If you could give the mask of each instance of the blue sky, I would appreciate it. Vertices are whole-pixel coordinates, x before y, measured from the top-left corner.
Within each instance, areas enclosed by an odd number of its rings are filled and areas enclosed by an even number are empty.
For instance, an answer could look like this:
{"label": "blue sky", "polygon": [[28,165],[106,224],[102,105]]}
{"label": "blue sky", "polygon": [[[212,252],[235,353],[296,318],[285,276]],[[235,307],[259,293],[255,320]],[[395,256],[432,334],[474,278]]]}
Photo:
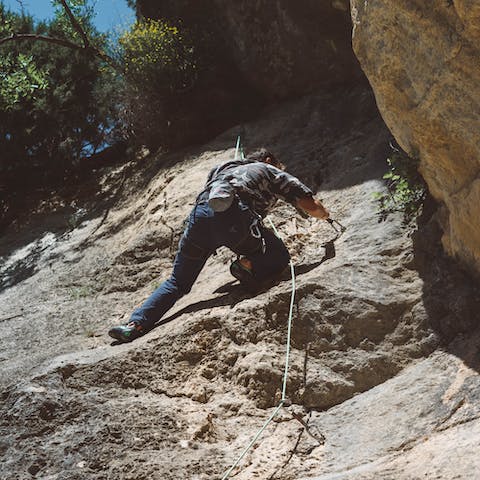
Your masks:
{"label": "blue sky", "polygon": [[[95,24],[100,31],[104,31],[113,29],[118,26],[125,27],[133,22],[135,18],[133,10],[127,6],[126,0],[92,0],[91,4],[95,6],[96,17]],[[26,12],[38,19],[47,19],[53,17],[53,9],[50,0],[22,0]],[[20,3],[16,0],[3,0],[3,2],[10,10],[17,11],[21,11]]]}

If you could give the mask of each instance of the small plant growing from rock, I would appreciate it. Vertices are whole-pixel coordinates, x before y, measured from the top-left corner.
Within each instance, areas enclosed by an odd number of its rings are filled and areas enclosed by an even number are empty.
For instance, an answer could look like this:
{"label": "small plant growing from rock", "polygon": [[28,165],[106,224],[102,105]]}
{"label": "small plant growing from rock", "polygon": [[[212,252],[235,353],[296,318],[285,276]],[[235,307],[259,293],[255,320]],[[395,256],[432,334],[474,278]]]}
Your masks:
{"label": "small plant growing from rock", "polygon": [[417,215],[425,199],[427,188],[425,183],[418,170],[418,161],[410,157],[404,152],[398,149],[394,149],[394,151],[387,160],[388,170],[383,176],[387,188],[386,192],[374,192],[373,196],[379,202],[379,212],[383,220],[391,213],[398,211],[403,212],[405,224],[411,222]]}
{"label": "small plant growing from rock", "polygon": [[84,298],[91,297],[95,293],[94,289],[90,286],[89,285],[85,285],[83,286],[77,286],[69,288],[69,293],[71,298],[75,300],[78,300]]}

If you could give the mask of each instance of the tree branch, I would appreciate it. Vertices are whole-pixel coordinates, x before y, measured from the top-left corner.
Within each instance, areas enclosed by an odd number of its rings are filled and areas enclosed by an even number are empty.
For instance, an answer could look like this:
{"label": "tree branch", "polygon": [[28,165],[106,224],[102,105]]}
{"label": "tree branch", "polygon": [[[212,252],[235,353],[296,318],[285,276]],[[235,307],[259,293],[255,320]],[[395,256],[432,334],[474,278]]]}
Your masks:
{"label": "tree branch", "polygon": [[64,39],[36,34],[14,34],[0,39],[0,45],[13,41],[18,41],[31,40],[44,42],[86,52],[96,56],[107,63],[118,72],[122,73],[123,71],[121,68],[113,58],[96,48],[91,46],[86,47]]}
{"label": "tree branch", "polygon": [[74,29],[79,33],[83,40],[83,46],[71,41],[59,38],[35,34],[19,34],[13,33],[12,35],[0,39],[0,45],[12,41],[32,40],[45,42],[93,54],[108,64],[118,72],[123,73],[122,69],[113,58],[96,47],[91,44],[86,33],[72,12],[65,0],[60,0],[60,1]]}
{"label": "tree branch", "polygon": [[90,47],[90,42],[86,33],[74,15],[67,3],[66,0],[59,0],[62,5],[71,23],[74,28],[80,35],[83,41],[85,49]]}
{"label": "tree branch", "polygon": [[85,47],[82,46],[70,41],[58,38],[35,34],[17,34],[13,33],[15,34],[0,39],[0,45],[11,41],[34,40],[50,43],[74,49],[81,50],[85,50]]}

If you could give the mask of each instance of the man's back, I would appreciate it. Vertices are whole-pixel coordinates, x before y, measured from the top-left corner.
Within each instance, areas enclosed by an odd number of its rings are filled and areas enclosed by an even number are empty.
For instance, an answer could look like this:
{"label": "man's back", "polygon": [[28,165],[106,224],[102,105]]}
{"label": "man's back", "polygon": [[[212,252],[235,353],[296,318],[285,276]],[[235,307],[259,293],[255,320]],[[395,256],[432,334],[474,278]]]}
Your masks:
{"label": "man's back", "polygon": [[228,182],[232,186],[239,197],[248,202],[255,211],[262,216],[266,215],[276,202],[280,198],[290,203],[294,203],[298,199],[308,195],[312,195],[312,191],[302,183],[295,177],[270,164],[262,162],[253,162],[247,160],[241,161],[229,162],[214,169],[209,176],[209,182],[222,181]]}

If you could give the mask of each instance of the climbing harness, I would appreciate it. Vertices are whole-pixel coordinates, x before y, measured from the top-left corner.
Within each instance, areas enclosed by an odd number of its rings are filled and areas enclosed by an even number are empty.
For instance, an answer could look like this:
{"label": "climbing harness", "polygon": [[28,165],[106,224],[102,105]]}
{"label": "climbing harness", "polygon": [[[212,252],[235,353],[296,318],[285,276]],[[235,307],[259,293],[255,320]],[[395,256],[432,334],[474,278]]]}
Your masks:
{"label": "climbing harness", "polygon": [[[263,226],[263,221],[262,217],[249,206],[248,203],[242,202],[245,207],[249,210],[253,218],[252,222],[249,228],[251,235],[254,239],[261,241],[261,250],[264,255],[266,251],[266,243],[261,231],[261,227]],[[245,160],[245,157],[243,147],[241,144],[241,136],[239,135],[237,139],[234,157],[234,161],[237,161],[239,156],[241,160]]]}

